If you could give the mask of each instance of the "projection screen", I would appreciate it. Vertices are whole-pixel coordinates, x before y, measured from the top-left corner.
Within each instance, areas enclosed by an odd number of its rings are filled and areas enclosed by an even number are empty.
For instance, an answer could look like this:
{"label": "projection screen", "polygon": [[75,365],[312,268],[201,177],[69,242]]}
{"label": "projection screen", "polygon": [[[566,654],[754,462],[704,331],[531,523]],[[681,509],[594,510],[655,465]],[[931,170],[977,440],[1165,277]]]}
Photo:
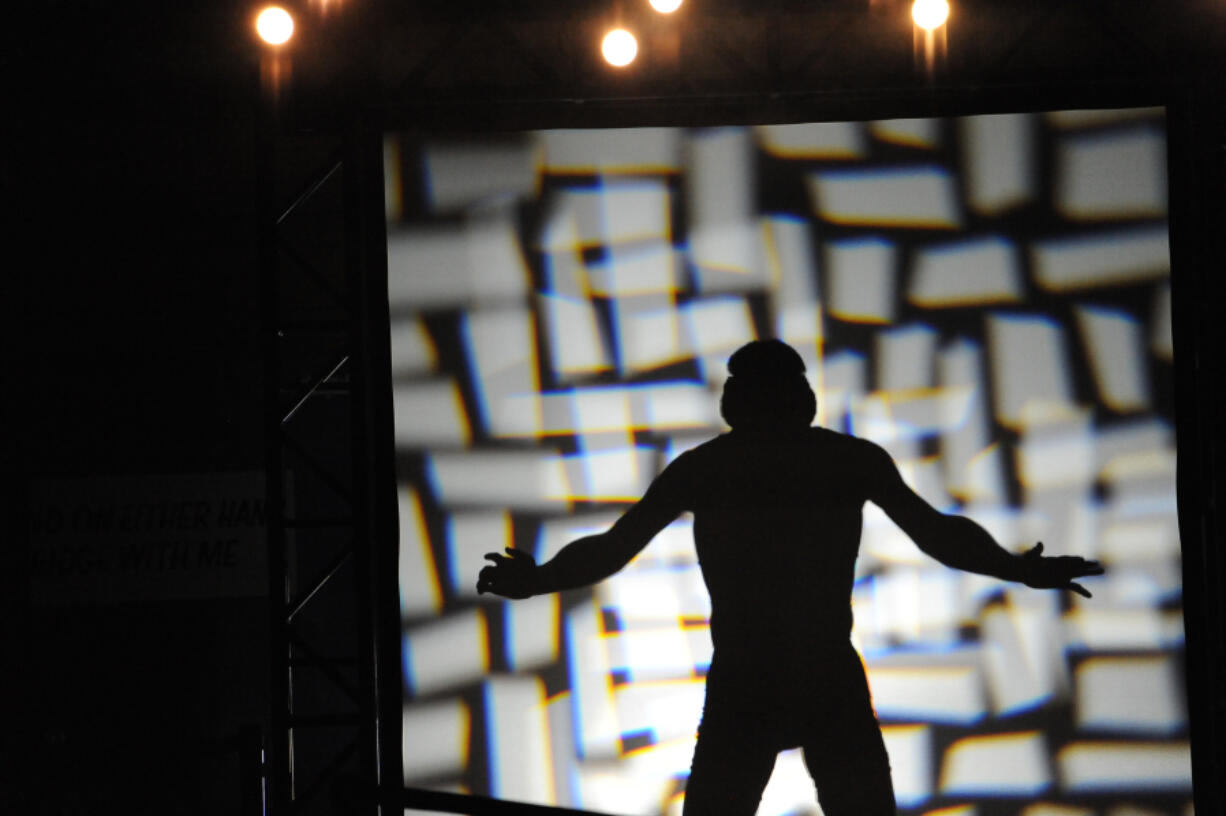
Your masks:
{"label": "projection screen", "polygon": [[[678,453],[725,431],[717,405],[729,353],[752,338],[782,338],[803,355],[819,404],[816,424],[875,441],[892,454],[909,483],[938,509],[970,516],[1017,552],[1042,540],[1048,552],[1100,559],[1107,574],[1085,582],[1090,600],[949,570],[921,553],[873,504],[867,504],[853,602],[855,633],[889,751],[901,813],[980,815],[1191,814],[1191,791],[1176,504],[1165,130],[1161,108],[699,129],[605,129],[438,136],[389,135],[385,140],[388,288],[399,512],[405,785],[620,814],[679,814],[710,660],[709,605],[685,516],[666,529],[623,572],[593,588],[513,602],[475,594],[483,554],[514,545],[545,561],[571,539],[606,528]],[[760,814],[820,813],[798,751],[780,754]]]}

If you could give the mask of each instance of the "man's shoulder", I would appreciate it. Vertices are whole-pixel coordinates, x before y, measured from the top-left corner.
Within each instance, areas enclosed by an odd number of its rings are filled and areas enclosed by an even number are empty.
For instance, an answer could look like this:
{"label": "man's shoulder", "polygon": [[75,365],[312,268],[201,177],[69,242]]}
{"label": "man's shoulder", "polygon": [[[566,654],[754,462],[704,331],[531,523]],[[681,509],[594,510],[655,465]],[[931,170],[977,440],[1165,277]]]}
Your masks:
{"label": "man's shoulder", "polygon": [[820,426],[815,426],[808,429],[809,438],[816,443],[839,448],[851,452],[869,453],[873,451],[881,450],[880,446],[868,440]]}

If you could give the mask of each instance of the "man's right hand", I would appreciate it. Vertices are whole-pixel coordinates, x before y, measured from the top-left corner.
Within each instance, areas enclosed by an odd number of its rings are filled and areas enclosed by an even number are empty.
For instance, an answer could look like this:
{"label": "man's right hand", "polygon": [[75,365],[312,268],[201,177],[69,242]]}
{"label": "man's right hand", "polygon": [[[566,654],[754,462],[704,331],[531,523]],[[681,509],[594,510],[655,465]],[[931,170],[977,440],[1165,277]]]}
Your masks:
{"label": "man's right hand", "polygon": [[506,556],[496,553],[487,553],[484,558],[494,563],[481,569],[477,585],[478,593],[490,592],[506,598],[517,599],[527,598],[537,593],[537,587],[539,580],[537,563],[530,554],[522,550],[506,548]]}
{"label": "man's right hand", "polygon": [[1104,570],[1098,562],[1077,556],[1067,556],[1047,557],[1042,555],[1044,545],[1040,542],[1021,556],[1023,575],[1022,580],[1027,586],[1038,588],[1068,589],[1088,598],[1092,597],[1090,592],[1080,585],[1074,579],[1103,574]]}

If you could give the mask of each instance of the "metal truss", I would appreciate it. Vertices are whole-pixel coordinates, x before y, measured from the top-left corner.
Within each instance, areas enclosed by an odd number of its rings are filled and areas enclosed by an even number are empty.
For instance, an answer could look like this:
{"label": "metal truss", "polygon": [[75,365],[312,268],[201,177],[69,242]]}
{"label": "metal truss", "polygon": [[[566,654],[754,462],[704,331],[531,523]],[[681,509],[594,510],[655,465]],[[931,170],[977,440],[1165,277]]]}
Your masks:
{"label": "metal truss", "polygon": [[[265,801],[267,814],[375,812],[381,783],[380,758],[398,762],[399,749],[383,751],[377,691],[380,640],[376,635],[381,586],[376,573],[396,575],[384,565],[387,548],[376,548],[373,423],[367,282],[372,257],[365,249],[369,202],[378,200],[364,186],[379,173],[368,165],[371,147],[352,135],[308,139],[279,127],[270,117],[265,123],[261,149],[263,337],[269,563],[270,715],[265,747]],[[283,199],[277,184],[284,179],[306,179]],[[303,173],[292,165],[318,155],[317,166]]]}
{"label": "metal truss", "polygon": [[[950,22],[939,32],[936,59],[925,59],[923,36],[911,23],[908,0],[764,0],[759,3],[689,0],[674,15],[656,15],[645,2],[507,3],[420,2],[379,5],[380,101],[392,118],[407,111],[416,119],[422,107],[445,112],[471,103],[494,109],[543,102],[586,104],[620,100],[711,103],[740,97],[762,101],[815,100],[833,117],[847,115],[848,99],[867,100],[879,110],[882,98],[898,97],[902,115],[909,104],[918,114],[944,93],[979,96],[975,106],[1025,106],[1028,94],[1037,108],[1062,89],[1092,88],[1098,99],[1109,93],[1138,95],[1146,88],[1162,88],[1216,60],[1214,43],[1223,29],[1226,9],[1204,2],[1157,4],[1140,0],[1087,0],[1083,2],[954,1]],[[634,29],[641,45],[638,60],[625,70],[604,65],[597,46],[604,31],[616,23]]]}

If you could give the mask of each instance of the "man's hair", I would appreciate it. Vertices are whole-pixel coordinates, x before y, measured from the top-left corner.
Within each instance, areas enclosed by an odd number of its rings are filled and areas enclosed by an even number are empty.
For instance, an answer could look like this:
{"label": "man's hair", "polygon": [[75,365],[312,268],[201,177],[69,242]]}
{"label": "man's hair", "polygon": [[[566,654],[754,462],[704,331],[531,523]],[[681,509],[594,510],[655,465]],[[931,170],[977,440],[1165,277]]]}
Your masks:
{"label": "man's hair", "polygon": [[729,377],[725,383],[720,408],[723,418],[733,429],[770,428],[787,429],[809,427],[816,414],[816,398],[805,377],[805,365],[799,354],[780,340],[752,341],[739,349],[728,360]]}

